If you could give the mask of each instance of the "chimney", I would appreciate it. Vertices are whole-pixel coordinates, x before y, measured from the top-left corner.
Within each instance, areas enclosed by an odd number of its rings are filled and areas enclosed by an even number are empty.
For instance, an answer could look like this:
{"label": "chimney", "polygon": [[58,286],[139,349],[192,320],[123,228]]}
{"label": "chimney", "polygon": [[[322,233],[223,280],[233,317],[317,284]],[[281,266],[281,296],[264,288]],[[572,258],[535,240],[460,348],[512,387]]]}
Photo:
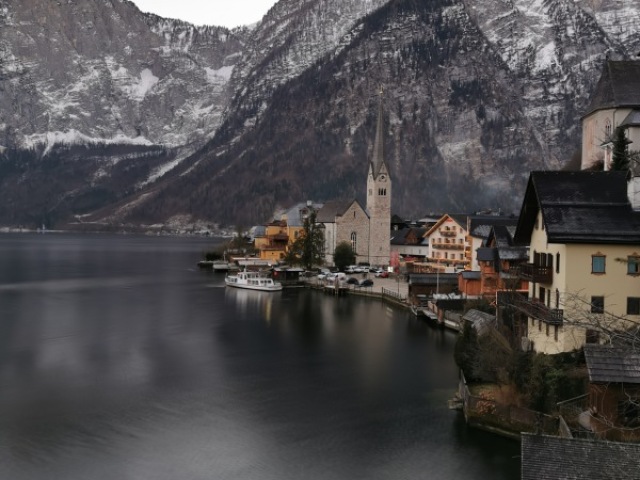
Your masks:
{"label": "chimney", "polygon": [[634,211],[640,211],[640,176],[631,176],[628,182],[628,198]]}

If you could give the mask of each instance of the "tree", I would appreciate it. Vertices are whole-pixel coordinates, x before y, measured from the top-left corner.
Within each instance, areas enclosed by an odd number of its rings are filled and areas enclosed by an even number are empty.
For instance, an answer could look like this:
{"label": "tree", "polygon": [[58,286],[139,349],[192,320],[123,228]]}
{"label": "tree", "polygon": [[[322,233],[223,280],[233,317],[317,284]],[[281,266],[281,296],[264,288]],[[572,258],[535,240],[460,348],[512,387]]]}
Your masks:
{"label": "tree", "polygon": [[628,141],[625,134],[625,129],[621,127],[617,127],[615,131],[613,140],[612,163],[611,170],[629,170],[630,166],[630,161],[628,147]]}
{"label": "tree", "polygon": [[324,252],[324,236],[323,227],[316,223],[316,212],[313,211],[304,219],[303,230],[297,239],[290,246],[285,259],[288,263],[301,265],[306,269],[310,269],[315,265],[319,265],[323,264]]}
{"label": "tree", "polygon": [[351,246],[348,242],[340,242],[336,247],[334,254],[334,263],[336,267],[340,270],[342,270],[349,265],[352,265],[355,261],[355,254]]}

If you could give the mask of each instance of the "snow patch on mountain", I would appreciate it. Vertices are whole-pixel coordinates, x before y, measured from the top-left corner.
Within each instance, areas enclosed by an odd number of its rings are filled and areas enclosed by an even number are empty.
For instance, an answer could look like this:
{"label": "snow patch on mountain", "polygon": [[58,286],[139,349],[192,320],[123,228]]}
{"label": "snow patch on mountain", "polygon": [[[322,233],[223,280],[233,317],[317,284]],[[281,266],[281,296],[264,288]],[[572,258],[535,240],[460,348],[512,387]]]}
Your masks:
{"label": "snow patch on mountain", "polygon": [[48,154],[55,145],[97,145],[102,144],[106,145],[121,144],[150,146],[154,143],[143,137],[139,137],[133,138],[120,134],[110,138],[100,138],[90,137],[74,129],[67,131],[46,132],[46,133],[30,135],[25,137],[24,143],[27,148],[35,149],[44,145],[43,155]]}

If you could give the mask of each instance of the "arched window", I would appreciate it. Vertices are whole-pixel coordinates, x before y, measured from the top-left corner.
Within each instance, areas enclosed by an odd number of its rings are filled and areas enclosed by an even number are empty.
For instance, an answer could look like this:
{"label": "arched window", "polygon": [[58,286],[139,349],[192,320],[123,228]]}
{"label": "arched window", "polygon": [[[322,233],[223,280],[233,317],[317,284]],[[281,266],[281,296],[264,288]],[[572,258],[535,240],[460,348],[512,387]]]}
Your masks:
{"label": "arched window", "polygon": [[612,131],[612,126],[611,121],[608,117],[605,121],[605,140],[607,140],[611,139]]}
{"label": "arched window", "polygon": [[357,250],[357,236],[356,232],[352,232],[351,235],[351,246],[354,254],[356,254]]}

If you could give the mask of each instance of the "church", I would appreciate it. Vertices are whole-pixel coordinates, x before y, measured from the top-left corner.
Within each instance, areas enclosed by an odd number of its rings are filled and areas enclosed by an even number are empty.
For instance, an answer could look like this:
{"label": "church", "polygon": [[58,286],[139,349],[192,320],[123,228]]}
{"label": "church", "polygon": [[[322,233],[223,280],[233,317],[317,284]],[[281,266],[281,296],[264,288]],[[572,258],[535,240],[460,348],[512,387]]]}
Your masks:
{"label": "church", "polygon": [[384,159],[384,125],[382,95],[380,100],[373,153],[368,166],[366,189],[366,206],[363,207],[357,199],[328,201],[317,212],[316,222],[324,227],[325,264],[334,265],[333,256],[336,246],[343,242],[349,243],[356,255],[356,262],[379,266],[387,266],[390,261],[391,202],[392,184],[388,169]]}

